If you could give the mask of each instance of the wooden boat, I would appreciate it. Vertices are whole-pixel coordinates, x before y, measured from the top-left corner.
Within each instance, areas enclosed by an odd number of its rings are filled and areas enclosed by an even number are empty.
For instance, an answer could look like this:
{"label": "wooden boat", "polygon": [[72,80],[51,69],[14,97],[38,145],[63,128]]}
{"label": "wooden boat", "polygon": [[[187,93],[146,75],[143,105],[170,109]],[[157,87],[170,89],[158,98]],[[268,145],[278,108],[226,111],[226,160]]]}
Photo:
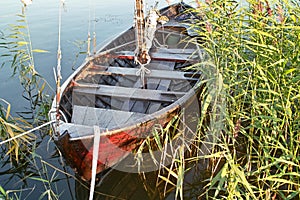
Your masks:
{"label": "wooden boat", "polygon": [[[183,2],[171,5],[159,10],[160,15],[168,18],[164,24],[159,24],[155,27],[154,38],[148,56],[150,56],[149,63],[143,63],[143,58],[136,60],[137,34],[141,34],[133,27],[127,30],[103,47],[93,56],[86,60],[64,83],[61,88],[61,92],[56,98],[60,101],[54,101],[50,114],[50,120],[54,120],[60,117],[59,122],[54,127],[54,140],[69,165],[85,180],[91,179],[94,142],[95,136],[99,137],[99,145],[97,167],[97,174],[113,166],[137,148],[148,134],[150,134],[154,126],[158,124],[163,127],[175,116],[179,114],[183,108],[188,107],[193,102],[197,101],[197,94],[200,89],[199,79],[201,74],[188,68],[200,60],[202,53],[198,46],[194,31],[190,29],[190,25],[196,17],[189,11],[191,7]],[[141,77],[141,64],[144,68],[144,73]]]}

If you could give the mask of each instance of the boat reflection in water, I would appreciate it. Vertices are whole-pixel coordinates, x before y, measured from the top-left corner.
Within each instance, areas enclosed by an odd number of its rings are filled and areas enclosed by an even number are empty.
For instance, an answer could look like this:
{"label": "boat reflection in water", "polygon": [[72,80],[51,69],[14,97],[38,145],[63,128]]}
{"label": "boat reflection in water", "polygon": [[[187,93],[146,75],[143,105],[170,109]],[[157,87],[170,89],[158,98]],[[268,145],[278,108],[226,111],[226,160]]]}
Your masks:
{"label": "boat reflection in water", "polygon": [[[104,199],[108,200],[115,199],[137,200],[141,200],[175,199],[175,186],[168,184],[166,186],[166,182],[161,179],[158,179],[158,171],[149,172],[145,173],[129,173],[112,169],[111,169],[106,172],[102,173],[102,177],[97,177],[101,179],[101,180],[95,189],[94,198],[95,200]],[[210,177],[210,173],[207,168],[208,164],[204,161],[200,161],[190,168],[192,169],[185,174],[183,191],[184,199],[205,199],[200,195],[204,192],[203,189],[207,182],[208,178]],[[82,181],[80,182],[76,182],[75,186],[76,196],[76,200],[86,200],[89,195],[89,186],[86,182]],[[176,180],[172,180],[175,184],[176,184]]]}
{"label": "boat reflection in water", "polygon": [[[163,191],[156,187],[156,182],[157,172],[149,172],[145,174],[132,173],[128,173],[112,169],[103,177],[102,181],[98,183],[97,187],[95,188],[94,199],[127,199],[136,200],[141,199],[145,200],[150,199],[164,199],[163,195]],[[75,191],[76,189],[76,200],[86,200],[89,195],[89,185],[85,182],[76,182]]]}

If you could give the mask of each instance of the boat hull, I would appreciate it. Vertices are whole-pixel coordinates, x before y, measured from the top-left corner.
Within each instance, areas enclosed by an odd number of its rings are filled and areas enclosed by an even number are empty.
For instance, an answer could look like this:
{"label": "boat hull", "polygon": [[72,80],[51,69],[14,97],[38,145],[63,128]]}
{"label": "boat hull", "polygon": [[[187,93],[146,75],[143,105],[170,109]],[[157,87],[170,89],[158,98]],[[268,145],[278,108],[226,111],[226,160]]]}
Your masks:
{"label": "boat hull", "polygon": [[[90,58],[71,75],[63,85],[59,108],[61,115],[61,122],[53,127],[55,134],[54,141],[69,165],[85,180],[90,180],[92,176],[93,155],[95,144],[95,126],[100,127],[100,134],[98,153],[96,174],[102,172],[129,156],[134,154],[146,138],[152,137],[157,127],[164,128],[172,123],[174,118],[179,118],[184,127],[190,134],[185,135],[191,139],[193,134],[196,130],[195,122],[199,116],[199,92],[201,91],[200,74],[194,71],[185,71],[184,68],[196,63],[199,58],[200,53],[195,43],[196,39],[189,35],[186,26],[174,22],[180,21],[185,17],[190,17],[185,11],[191,7],[179,3],[160,10],[173,20],[173,25],[160,27],[158,35],[160,43],[165,43],[169,47],[149,52],[153,60],[149,63],[150,75],[145,74],[147,83],[140,89],[141,79],[137,76],[139,70],[134,63],[134,58],[131,53],[134,48],[134,38],[130,38],[134,29],[132,28],[123,33],[113,41],[103,47],[95,56]],[[56,112],[50,112],[50,119],[55,120]],[[56,102],[53,102],[52,110],[57,111]]]}

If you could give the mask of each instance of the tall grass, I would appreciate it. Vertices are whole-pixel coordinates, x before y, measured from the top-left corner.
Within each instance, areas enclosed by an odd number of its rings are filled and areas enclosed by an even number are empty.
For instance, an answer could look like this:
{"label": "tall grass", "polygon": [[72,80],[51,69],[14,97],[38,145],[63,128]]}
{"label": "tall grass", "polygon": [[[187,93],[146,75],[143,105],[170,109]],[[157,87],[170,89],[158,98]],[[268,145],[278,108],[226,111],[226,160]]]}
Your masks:
{"label": "tall grass", "polygon": [[[204,61],[192,66],[203,73],[203,82],[206,86],[201,95],[201,111],[197,130],[192,146],[190,141],[185,141],[185,131],[172,132],[177,128],[175,123],[163,130],[164,140],[157,139],[162,136],[155,132],[152,137],[148,138],[137,152],[138,164],[142,164],[140,156],[144,148],[150,151],[163,150],[161,163],[155,162],[161,166],[157,182],[158,187],[162,185],[163,192],[168,193],[175,187],[175,197],[182,199],[189,198],[185,192],[185,176],[196,164],[207,164],[206,172],[210,172],[208,178],[202,181],[205,187],[199,189],[201,194],[197,194],[199,199],[300,199],[300,193],[300,162],[299,142],[300,138],[300,69],[299,65],[300,57],[300,4],[295,0],[281,0],[265,1],[249,0],[245,7],[232,0],[208,0],[204,2],[197,2],[199,7],[194,10],[203,20],[196,22],[195,27],[198,31],[201,48],[205,49],[208,55]],[[8,56],[12,56],[11,65],[20,78],[21,83],[26,91],[24,97],[30,101],[29,111],[33,111],[28,118],[43,120],[42,113],[47,114],[47,97],[42,95],[47,84],[34,68],[33,52],[44,52],[40,50],[33,50],[31,44],[25,16],[20,14],[19,25],[12,26],[12,34],[8,36],[11,40],[0,43],[0,47],[8,45],[10,50]],[[57,169],[49,173],[49,167],[42,158],[35,153],[35,147],[29,152],[17,150],[24,141],[17,141],[14,149],[7,146],[16,158],[24,158],[27,164],[33,167],[22,174],[27,178],[43,183],[44,189],[41,198],[46,196],[50,199],[59,199],[56,193]],[[25,121],[11,118],[9,103],[2,101],[6,107],[0,107],[1,118],[0,123],[2,140],[8,137],[7,133],[15,135],[30,126]],[[8,192],[0,186],[0,198],[9,198]],[[178,142],[174,148],[169,145],[175,137]],[[19,192],[13,192],[18,199],[24,188]],[[22,138],[26,143],[29,138]],[[163,163],[170,160],[169,165]],[[7,38],[1,34],[1,39]]]}
{"label": "tall grass", "polygon": [[[16,136],[21,133],[26,129],[28,129],[32,127],[26,120],[20,118],[12,117],[10,113],[10,104],[6,101],[4,99],[0,99],[2,102],[0,105],[0,137],[3,141],[4,140],[15,137]],[[2,151],[6,152],[7,155],[10,155],[10,159],[15,161],[18,162],[20,154],[20,151],[26,151],[28,146],[34,138],[35,138],[33,134],[28,134],[23,137],[17,138],[7,143],[5,143],[5,146],[1,146]],[[7,108],[6,106],[2,104],[6,104]]]}
{"label": "tall grass", "polygon": [[9,35],[1,34],[0,48],[4,49],[3,53],[0,57],[7,60],[0,64],[3,67],[11,67],[13,72],[10,76],[18,76],[20,83],[24,90],[20,96],[27,100],[28,104],[24,111],[17,112],[18,116],[11,115],[11,107],[10,103],[0,98],[0,148],[1,168],[0,172],[1,184],[10,184],[10,182],[15,182],[15,188],[4,188],[0,186],[0,199],[31,199],[31,194],[37,192],[35,187],[34,181],[43,186],[44,191],[40,191],[40,198],[55,199],[59,198],[56,182],[61,178],[58,174],[59,169],[54,169],[52,165],[48,164],[39,154],[38,147],[47,137],[49,129],[45,129],[8,141],[7,140],[16,136],[30,129],[47,121],[47,116],[50,104],[50,97],[47,93],[47,89],[51,89],[46,80],[36,71],[33,53],[43,53],[46,51],[39,49],[33,49],[31,44],[30,31],[25,13],[17,15],[16,24],[10,25]]}
{"label": "tall grass", "polygon": [[198,199],[300,199],[300,153],[299,149],[300,137],[300,69],[299,65],[300,57],[300,5],[298,1],[288,0],[258,1],[250,0],[241,6],[238,1],[228,0],[211,0],[203,2],[198,1],[198,7],[194,10],[202,19],[197,21],[193,30],[198,30],[200,46],[205,49],[208,55],[204,61],[192,66],[203,73],[203,82],[206,86],[201,94],[201,114],[195,144],[196,153],[187,157],[182,155],[179,147],[172,157],[172,165],[165,167],[166,175],[159,175],[159,179],[176,188],[176,198],[185,199],[192,198],[185,192],[189,187],[183,179],[190,170],[199,163],[207,167],[202,173],[210,172],[209,178],[200,180],[206,187],[199,188]]}
{"label": "tall grass", "polygon": [[[218,199],[224,197],[231,199],[291,199],[300,197],[299,147],[300,121],[300,69],[299,64],[300,6],[298,1],[248,1],[247,7],[242,7],[236,1],[223,0],[202,2],[196,10],[203,18],[205,22],[199,22],[200,36],[204,42],[203,46],[210,55],[212,63],[223,79],[222,89],[217,96],[224,97],[225,103],[216,104],[211,100],[212,105],[223,107],[225,119],[222,130],[216,134],[213,155],[217,155],[212,161],[221,159],[222,166],[213,166],[220,168],[217,173],[213,173],[202,196],[208,199]],[[213,115],[220,112],[212,112]]]}
{"label": "tall grass", "polygon": [[36,69],[34,58],[34,53],[46,53],[47,51],[40,49],[33,49],[31,41],[30,31],[26,16],[25,14],[19,14],[18,17],[17,24],[12,24],[10,30],[10,34],[6,37],[10,40],[7,43],[7,47],[9,51],[8,56],[13,59],[8,61],[7,63],[13,70],[12,76],[18,76],[21,84],[24,89],[23,95],[22,96],[28,101],[29,105],[26,111],[22,112],[24,118],[33,119],[37,122],[41,119],[42,115],[44,117],[48,111],[49,107],[50,98],[47,94],[46,88],[52,89],[45,79],[40,75]]}

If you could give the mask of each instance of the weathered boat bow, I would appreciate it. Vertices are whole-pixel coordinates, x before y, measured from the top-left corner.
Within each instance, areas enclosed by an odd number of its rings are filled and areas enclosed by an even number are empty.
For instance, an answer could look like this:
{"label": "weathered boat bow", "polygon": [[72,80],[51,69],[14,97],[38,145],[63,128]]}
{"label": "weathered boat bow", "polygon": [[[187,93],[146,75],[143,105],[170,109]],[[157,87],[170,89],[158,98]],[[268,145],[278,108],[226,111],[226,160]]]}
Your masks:
{"label": "weathered boat bow", "polygon": [[[121,34],[98,51],[95,56],[83,63],[64,83],[61,88],[62,92],[58,109],[61,114],[61,121],[58,127],[53,127],[60,135],[55,136],[55,142],[66,160],[77,172],[81,176],[88,181],[91,177],[91,172],[93,156],[94,138],[94,126],[100,127],[100,134],[97,169],[97,173],[113,166],[136,149],[151,132],[155,125],[165,126],[185,108],[198,101],[197,93],[200,89],[200,73],[186,68],[199,61],[202,53],[197,46],[196,38],[189,34],[188,24],[195,16],[187,10],[191,7],[183,3],[178,3],[162,9],[158,12],[160,16],[165,16],[163,24],[156,24],[151,22],[150,25],[155,24],[155,30],[151,26],[150,32],[151,37],[149,41],[145,40],[145,36],[149,33],[144,33],[145,25],[142,20],[143,16],[141,12],[136,22],[136,27],[132,27]],[[140,76],[142,66],[146,67],[149,72]],[[139,57],[145,52],[150,57],[145,60]],[[56,113],[50,113],[50,119],[55,119]],[[55,101],[52,106],[52,110],[55,110]],[[198,111],[194,106],[193,111]]]}

